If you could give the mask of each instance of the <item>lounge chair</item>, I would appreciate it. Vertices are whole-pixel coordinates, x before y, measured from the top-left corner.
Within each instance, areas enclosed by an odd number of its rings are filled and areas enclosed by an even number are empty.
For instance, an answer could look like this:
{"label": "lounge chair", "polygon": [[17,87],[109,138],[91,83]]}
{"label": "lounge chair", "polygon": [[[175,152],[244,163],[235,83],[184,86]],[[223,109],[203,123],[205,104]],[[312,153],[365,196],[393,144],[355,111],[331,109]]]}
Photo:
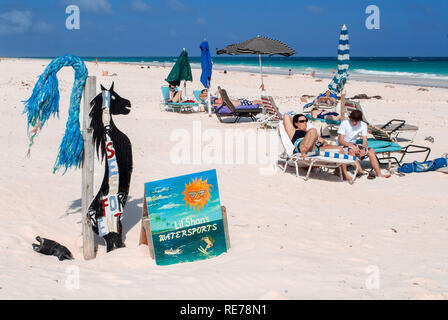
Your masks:
{"label": "lounge chair", "polygon": [[304,180],[308,180],[312,167],[318,167],[330,169],[339,169],[339,175],[341,180],[343,180],[341,167],[343,164],[348,165],[352,165],[355,167],[355,171],[353,179],[351,182],[352,184],[356,178],[358,168],[356,164],[356,157],[332,152],[330,151],[321,151],[318,153],[312,152],[308,153],[304,160],[300,153],[294,153],[294,146],[286,132],[283,123],[280,121],[278,126],[279,130],[280,145],[283,146],[278,155],[277,164],[280,160],[285,163],[282,171],[286,172],[287,166],[291,165],[295,166],[297,178],[299,175],[299,167],[308,167],[308,170]]}
{"label": "lounge chair", "polygon": [[[380,165],[387,165],[389,170],[394,162],[399,166],[401,166],[403,160],[408,154],[421,153],[426,153],[425,160],[427,159],[431,151],[432,150],[428,147],[411,144],[404,146],[399,145],[397,142],[397,137],[400,132],[407,131],[417,131],[419,127],[406,124],[404,120],[393,119],[385,125],[371,125],[367,120],[359,102],[347,100],[345,104],[346,113],[355,110],[361,111],[363,115],[363,121],[368,125],[368,132],[375,138],[368,138],[368,147],[373,149]],[[362,139],[357,139],[356,144],[362,144]],[[395,154],[400,154],[397,156],[393,155]]]}
{"label": "lounge chair", "polygon": [[341,122],[340,120],[331,120],[319,118],[314,118],[309,114],[305,114],[308,120],[312,121],[311,122],[318,131],[321,137],[328,139],[332,137],[336,137],[337,135],[337,131]]}
{"label": "lounge chair", "polygon": [[[418,130],[418,126],[407,124],[405,120],[395,119],[391,120],[385,124],[370,124],[367,120],[364,111],[363,111],[359,102],[347,100],[345,104],[346,113],[354,110],[358,110],[362,112],[363,116],[363,121],[368,124],[368,128],[370,133],[378,140],[391,141],[397,141],[399,133],[405,133],[414,132],[413,138],[408,140],[413,141]],[[386,136],[382,133],[387,132]]]}
{"label": "lounge chair", "polygon": [[206,104],[205,101],[204,101],[200,98],[201,90],[196,90],[194,91],[193,92],[193,93],[195,97],[197,102],[201,104]]}
{"label": "lounge chair", "polygon": [[274,99],[270,96],[262,96],[261,98],[262,102],[262,105],[264,113],[257,121],[261,124],[262,128],[277,128],[278,126],[279,120],[280,122],[283,118],[283,117],[275,103]]}
{"label": "lounge chair", "polygon": [[253,122],[257,120],[255,117],[257,114],[262,113],[262,108],[259,107],[259,105],[239,106],[234,106],[227,94],[226,90],[222,89],[218,86],[218,90],[223,101],[223,105],[215,107],[215,113],[221,123],[223,117],[234,117],[235,119],[234,123],[238,122],[243,118],[251,118]]}
{"label": "lounge chair", "polygon": [[303,110],[305,112],[309,112],[312,108],[317,107],[320,109],[323,109],[331,111],[337,112],[337,106],[339,102],[337,94],[333,93],[330,94],[330,97],[336,98],[337,102],[337,103],[330,103],[329,107],[327,103],[319,103],[315,102],[321,97],[325,97],[325,93],[321,93],[323,94],[318,95],[313,101],[304,105]]}
{"label": "lounge chair", "polygon": [[194,91],[193,92],[194,96],[200,107],[200,111],[208,110],[207,109],[207,103],[200,98],[201,92],[201,90],[196,90]]}
{"label": "lounge chair", "polygon": [[178,103],[168,102],[169,92],[169,87],[167,86],[163,86],[161,87],[162,95],[162,101],[160,105],[161,110],[164,111],[185,112],[194,112],[196,108],[197,110],[199,106],[199,104],[197,103]]}
{"label": "lounge chair", "polygon": [[[401,167],[404,157],[409,154],[422,153],[427,153],[423,161],[427,160],[431,151],[431,148],[412,144],[405,146],[404,147],[400,145],[385,131],[375,127],[369,125],[369,130],[374,130],[374,132],[380,132],[376,135],[381,135],[382,139],[378,139],[368,138],[368,147],[373,149],[377,157],[378,161],[382,165],[388,165],[388,169],[390,169],[393,162],[396,164]],[[400,159],[393,155],[394,153],[398,153],[401,155]],[[355,142],[358,144],[362,144],[362,139],[359,139]],[[385,162],[387,159],[387,163]]]}

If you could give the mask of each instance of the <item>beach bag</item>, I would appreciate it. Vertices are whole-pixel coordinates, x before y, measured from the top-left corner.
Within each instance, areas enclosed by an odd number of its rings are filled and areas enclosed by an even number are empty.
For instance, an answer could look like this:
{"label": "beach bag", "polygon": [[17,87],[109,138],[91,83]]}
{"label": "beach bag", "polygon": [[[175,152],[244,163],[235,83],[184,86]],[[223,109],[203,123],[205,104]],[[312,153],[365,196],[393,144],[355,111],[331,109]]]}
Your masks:
{"label": "beach bag", "polygon": [[406,163],[401,166],[398,168],[398,172],[404,173],[421,172],[434,171],[440,168],[447,167],[447,158],[442,157],[444,158],[438,158],[431,161],[421,162],[414,161],[413,163]]}
{"label": "beach bag", "polygon": [[[444,166],[446,167],[443,167],[436,169],[436,171],[448,174],[448,166]],[[446,159],[447,159],[448,162],[448,153],[446,153],[441,156]]]}

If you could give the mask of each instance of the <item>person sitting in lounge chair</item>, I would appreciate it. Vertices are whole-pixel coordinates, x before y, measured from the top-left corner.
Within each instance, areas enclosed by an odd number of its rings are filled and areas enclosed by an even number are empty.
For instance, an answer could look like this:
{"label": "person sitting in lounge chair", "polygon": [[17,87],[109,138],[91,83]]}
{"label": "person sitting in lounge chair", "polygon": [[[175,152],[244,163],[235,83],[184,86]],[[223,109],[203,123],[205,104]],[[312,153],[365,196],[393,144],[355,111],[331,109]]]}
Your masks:
{"label": "person sitting in lounge chair", "polygon": [[[286,112],[283,117],[283,122],[285,129],[295,148],[293,152],[300,153],[304,160],[308,152],[331,149],[333,149],[339,153],[344,154],[344,151],[342,147],[328,144],[323,138],[319,136],[318,132],[314,126],[309,122],[305,115],[301,114],[297,114],[292,117]],[[347,165],[341,166],[344,178],[347,180],[352,180],[347,171]]]}
{"label": "person sitting in lounge chair", "polygon": [[311,117],[314,119],[320,119],[331,120],[336,121],[341,119],[341,117],[338,113],[334,112],[330,112],[322,110],[319,110],[318,107],[314,107],[311,111]]}
{"label": "person sitting in lounge chair", "polygon": [[[199,96],[200,100],[202,100],[206,105],[208,102],[208,91],[207,89],[203,89],[200,94]],[[213,105],[215,100],[219,98],[211,96],[210,95],[211,104]]]}
{"label": "person sitting in lounge chair", "polygon": [[[239,98],[241,99],[230,99],[233,105],[236,106],[243,106],[258,105],[262,105],[262,101],[260,100],[253,100],[253,101],[243,98]],[[220,106],[223,104],[223,100],[222,97],[219,97],[214,100],[213,104],[214,108],[216,106]]]}
{"label": "person sitting in lounge chair", "polygon": [[[359,172],[364,172],[359,160],[362,160],[368,157],[373,168],[377,176],[380,177],[389,178],[391,174],[382,174],[377,158],[373,149],[368,148],[367,133],[367,124],[362,121],[363,116],[362,112],[358,110],[355,110],[350,113],[349,120],[343,120],[338,130],[338,143],[344,150],[345,154],[356,156],[358,158],[357,163]],[[361,136],[362,138],[362,144],[356,144],[357,139]]]}
{"label": "person sitting in lounge chair", "polygon": [[169,87],[169,95],[167,98],[167,102],[172,103],[180,103],[184,102],[182,99],[182,92],[181,90],[177,90],[176,92],[176,86],[170,84]]}
{"label": "person sitting in lounge chair", "polygon": [[337,103],[337,97],[336,95],[336,99],[334,94],[332,95],[330,90],[328,90],[325,92],[326,93],[321,95],[316,99],[316,103],[325,103],[329,106],[338,104]]}

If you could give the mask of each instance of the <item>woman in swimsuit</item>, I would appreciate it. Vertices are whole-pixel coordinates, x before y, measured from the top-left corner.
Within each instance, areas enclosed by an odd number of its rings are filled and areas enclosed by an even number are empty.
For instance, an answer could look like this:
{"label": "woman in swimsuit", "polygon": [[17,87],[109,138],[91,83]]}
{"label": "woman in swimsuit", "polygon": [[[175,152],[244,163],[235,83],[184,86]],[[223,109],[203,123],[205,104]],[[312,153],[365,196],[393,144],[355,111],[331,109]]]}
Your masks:
{"label": "woman in swimsuit", "polygon": [[339,114],[335,112],[327,112],[323,110],[319,110],[318,107],[314,107],[311,111],[311,117],[314,119],[321,119],[337,121],[337,120],[341,120],[341,118]]}
{"label": "woman in swimsuit", "polygon": [[[297,114],[292,117],[287,113],[285,113],[283,119],[283,123],[286,131],[294,146],[294,152],[301,153],[304,160],[307,153],[314,150],[317,152],[321,150],[333,149],[339,153],[344,154],[342,147],[328,144],[323,138],[321,138],[316,129],[312,124],[308,123],[308,120],[304,114]],[[347,180],[352,180],[351,176],[348,174],[346,165],[342,165],[343,177]]]}
{"label": "woman in swimsuit", "polygon": [[331,105],[335,105],[337,104],[337,100],[332,96],[331,97],[331,92],[332,91],[328,90],[324,93],[326,94],[321,95],[316,99],[316,103],[325,103],[329,106]]}
{"label": "woman in swimsuit", "polygon": [[169,87],[169,95],[167,101],[173,103],[180,103],[184,101],[181,99],[182,95],[182,91],[181,90],[175,91],[176,87],[175,86],[170,84]]}

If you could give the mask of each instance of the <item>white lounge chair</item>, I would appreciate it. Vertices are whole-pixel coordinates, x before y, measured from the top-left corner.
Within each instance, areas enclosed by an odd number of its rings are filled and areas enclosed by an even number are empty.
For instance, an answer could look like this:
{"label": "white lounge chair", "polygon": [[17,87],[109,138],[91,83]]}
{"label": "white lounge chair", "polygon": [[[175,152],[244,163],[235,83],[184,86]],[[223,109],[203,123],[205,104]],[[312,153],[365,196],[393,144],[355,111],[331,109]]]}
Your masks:
{"label": "white lounge chair", "polygon": [[355,167],[355,171],[353,179],[351,183],[355,181],[358,170],[356,163],[356,157],[337,153],[329,151],[309,152],[303,160],[301,153],[294,153],[294,146],[286,132],[283,124],[280,120],[279,125],[279,136],[281,143],[282,149],[280,150],[277,162],[281,161],[285,163],[282,171],[286,172],[287,166],[291,165],[295,166],[296,172],[296,177],[299,177],[299,167],[308,167],[308,170],[304,180],[308,180],[312,167],[318,167],[330,169],[339,169],[340,177],[343,181],[342,169],[341,167],[343,164],[348,165],[352,165]]}

